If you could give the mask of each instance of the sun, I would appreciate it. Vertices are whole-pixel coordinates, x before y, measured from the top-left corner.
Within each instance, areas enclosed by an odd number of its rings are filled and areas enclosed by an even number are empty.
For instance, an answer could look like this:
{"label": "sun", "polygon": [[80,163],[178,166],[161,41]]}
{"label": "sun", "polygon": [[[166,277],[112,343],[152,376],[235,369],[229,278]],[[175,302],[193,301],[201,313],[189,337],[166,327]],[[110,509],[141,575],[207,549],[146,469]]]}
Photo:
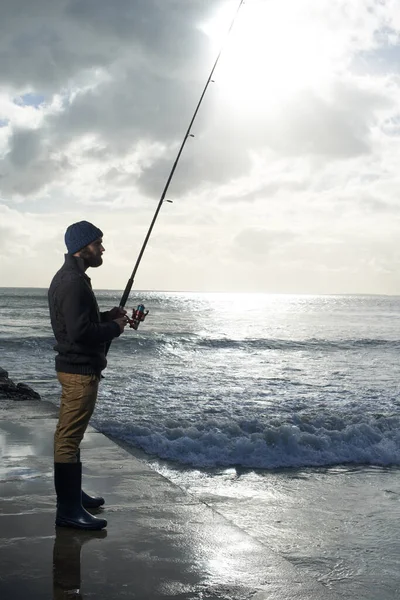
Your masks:
{"label": "sun", "polygon": [[[226,41],[215,75],[217,84],[225,96],[227,101],[242,111],[270,110],[305,89],[322,90],[331,76],[338,58],[338,43],[321,14],[312,10],[312,3],[289,0],[247,0],[238,13],[233,27]],[[232,3],[229,3],[208,23],[201,28],[217,48],[220,44],[232,18]]]}

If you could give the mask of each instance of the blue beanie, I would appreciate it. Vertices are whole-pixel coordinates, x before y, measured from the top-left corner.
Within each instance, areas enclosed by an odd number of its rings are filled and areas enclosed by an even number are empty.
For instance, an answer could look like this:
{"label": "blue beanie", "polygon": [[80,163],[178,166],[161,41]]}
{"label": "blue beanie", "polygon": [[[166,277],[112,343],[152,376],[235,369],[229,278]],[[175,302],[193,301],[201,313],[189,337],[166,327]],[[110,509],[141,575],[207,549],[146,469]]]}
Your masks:
{"label": "blue beanie", "polygon": [[73,224],[68,227],[65,233],[65,243],[67,247],[68,253],[72,255],[93,242],[97,239],[103,237],[103,232],[88,221],[81,221]]}

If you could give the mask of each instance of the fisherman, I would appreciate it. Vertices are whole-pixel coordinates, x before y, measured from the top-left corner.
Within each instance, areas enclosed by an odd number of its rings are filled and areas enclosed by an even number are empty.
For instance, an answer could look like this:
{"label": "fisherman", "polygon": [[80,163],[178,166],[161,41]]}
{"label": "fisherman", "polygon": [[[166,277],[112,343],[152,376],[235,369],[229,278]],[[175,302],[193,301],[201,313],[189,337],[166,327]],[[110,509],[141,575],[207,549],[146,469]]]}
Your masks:
{"label": "fisherman", "polygon": [[99,530],[107,527],[107,520],[90,515],[86,508],[98,508],[104,504],[104,498],[88,496],[81,488],[82,466],[80,459],[80,445],[94,409],[102,370],[106,367],[106,345],[123,332],[128,320],[124,309],[116,307],[107,312],[100,313],[86,270],[90,267],[101,267],[104,249],[102,231],[86,220],[68,226],[65,234],[66,254],[64,264],[54,277],[49,288],[48,295],[51,323],[56,341],[55,367],[62,390],[58,421],[54,438],[54,478],[57,501],[56,526],[92,530]]}

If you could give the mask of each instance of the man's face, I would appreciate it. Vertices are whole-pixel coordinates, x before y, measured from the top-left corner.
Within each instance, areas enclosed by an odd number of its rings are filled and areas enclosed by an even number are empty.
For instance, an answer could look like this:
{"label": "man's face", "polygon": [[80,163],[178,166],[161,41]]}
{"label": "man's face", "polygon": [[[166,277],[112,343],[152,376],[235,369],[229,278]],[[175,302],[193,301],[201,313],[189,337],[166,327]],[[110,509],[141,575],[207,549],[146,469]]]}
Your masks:
{"label": "man's face", "polygon": [[101,266],[103,262],[102,255],[105,250],[102,244],[102,238],[99,238],[81,250],[79,254],[83,259],[89,267],[97,267]]}

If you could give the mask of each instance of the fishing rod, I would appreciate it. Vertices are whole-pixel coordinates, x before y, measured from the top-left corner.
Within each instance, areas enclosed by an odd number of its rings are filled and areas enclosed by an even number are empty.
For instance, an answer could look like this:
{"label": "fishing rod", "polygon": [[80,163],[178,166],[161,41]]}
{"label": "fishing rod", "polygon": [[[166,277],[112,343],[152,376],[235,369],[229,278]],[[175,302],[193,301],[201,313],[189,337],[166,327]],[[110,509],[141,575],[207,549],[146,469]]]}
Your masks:
{"label": "fishing rod", "polygon": [[[127,301],[134,282],[135,277],[154,226],[159,214],[161,207],[164,202],[173,202],[170,200],[165,200],[166,195],[184,148],[189,137],[194,137],[191,130],[209,85],[213,81],[212,78],[218,63],[227,39],[233,27],[244,0],[241,0],[235,13],[210,73],[205,85],[186,132],[169,175],[162,193],[154,215],[147,233],[137,259],[131,275],[127,283],[119,304],[120,308],[124,308]],[[132,318],[128,319],[130,327],[137,329],[140,322],[144,321],[148,311],[146,312],[143,304],[140,304],[137,308],[133,310]]]}

